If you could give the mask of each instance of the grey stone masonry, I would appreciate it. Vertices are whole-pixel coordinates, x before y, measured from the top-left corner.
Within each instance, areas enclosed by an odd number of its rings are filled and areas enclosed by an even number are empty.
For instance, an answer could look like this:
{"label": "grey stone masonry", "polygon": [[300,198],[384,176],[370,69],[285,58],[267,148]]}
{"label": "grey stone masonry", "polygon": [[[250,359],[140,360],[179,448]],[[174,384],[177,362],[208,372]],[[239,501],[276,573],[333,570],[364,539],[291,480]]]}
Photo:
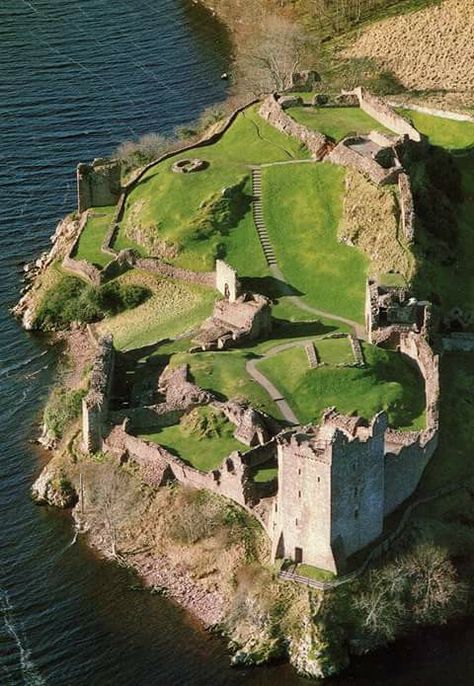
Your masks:
{"label": "grey stone masonry", "polygon": [[308,342],[305,346],[305,351],[308,359],[309,367],[313,369],[318,366],[318,359],[316,350],[313,342]]}

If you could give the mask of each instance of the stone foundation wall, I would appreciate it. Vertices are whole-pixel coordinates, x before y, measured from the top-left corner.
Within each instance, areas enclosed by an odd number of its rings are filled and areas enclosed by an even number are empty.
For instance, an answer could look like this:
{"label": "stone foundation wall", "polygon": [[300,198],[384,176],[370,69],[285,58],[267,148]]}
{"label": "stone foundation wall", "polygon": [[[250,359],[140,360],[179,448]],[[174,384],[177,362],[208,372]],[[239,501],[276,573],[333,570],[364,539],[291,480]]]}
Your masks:
{"label": "stone foundation wall", "polygon": [[123,426],[116,426],[106,441],[107,449],[116,454],[126,454],[141,467],[144,479],[151,485],[158,486],[170,480],[176,480],[186,486],[201,489],[206,489],[232,500],[258,517],[258,513],[253,509],[267,489],[260,489],[258,484],[254,484],[250,475],[251,468],[268,460],[276,451],[273,440],[268,446],[260,446],[242,455],[237,450],[225,458],[219,468],[207,473],[190,466],[161,446],[128,434]]}
{"label": "stone foundation wall", "polygon": [[400,196],[400,221],[404,236],[407,242],[411,243],[414,241],[415,231],[415,215],[414,202],[409,175],[404,172],[398,176],[398,184]]}
{"label": "stone foundation wall", "polygon": [[439,380],[439,356],[434,354],[426,338],[420,334],[410,333],[402,333],[400,340],[400,352],[411,358],[418,368],[424,380],[425,386],[426,408],[426,430],[419,432],[405,432],[390,430],[386,432],[385,451],[385,515],[391,513],[416,490],[424,470],[434,453],[438,444],[440,387]]}
{"label": "stone foundation wall", "polygon": [[308,149],[314,159],[319,160],[323,159],[332,146],[328,138],[322,134],[311,130],[292,119],[283,109],[278,99],[275,95],[269,95],[263,102],[259,110],[259,115],[277,129],[289,136],[293,136],[302,142]]}
{"label": "stone foundation wall", "polygon": [[359,87],[352,92],[358,97],[360,108],[381,124],[401,135],[407,135],[412,141],[420,142],[422,138],[420,134],[412,124],[394,110],[383,100],[373,95],[363,88]]}
{"label": "stone foundation wall", "polygon": [[375,184],[381,186],[396,183],[399,175],[401,172],[401,168],[395,167],[389,169],[385,169],[373,159],[360,154],[355,150],[347,146],[355,139],[350,138],[346,138],[337,145],[329,154],[326,158],[327,161],[357,170]]}
{"label": "stone foundation wall", "polygon": [[97,353],[94,360],[91,376],[89,392],[82,402],[82,423],[83,447],[86,452],[93,453],[102,449],[104,426],[107,420],[110,392],[112,386],[115,352],[111,335],[99,339]]}

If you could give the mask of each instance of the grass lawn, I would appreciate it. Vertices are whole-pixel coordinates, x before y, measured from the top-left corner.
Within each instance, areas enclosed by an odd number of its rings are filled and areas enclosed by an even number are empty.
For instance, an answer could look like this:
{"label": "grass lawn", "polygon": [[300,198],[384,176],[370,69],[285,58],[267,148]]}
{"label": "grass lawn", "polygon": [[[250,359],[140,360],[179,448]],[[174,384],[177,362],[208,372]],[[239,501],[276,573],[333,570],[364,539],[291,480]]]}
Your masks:
{"label": "grass lawn", "polygon": [[331,572],[310,565],[304,564],[298,564],[295,572],[297,575],[318,581],[328,581],[334,579],[335,575]]}
{"label": "grass lawn", "polygon": [[398,111],[412,121],[416,128],[422,133],[428,136],[431,143],[438,146],[453,150],[463,150],[466,148],[474,146],[474,123],[451,120],[407,109],[399,109]]}
{"label": "grass lawn", "polygon": [[338,141],[350,134],[366,134],[373,130],[384,131],[388,131],[388,129],[379,123],[358,107],[305,107],[302,106],[290,108],[286,111],[295,121],[306,126],[311,129],[318,131]]}
{"label": "grass lawn", "polygon": [[337,229],[342,216],[342,205],[344,190],[344,168],[327,163],[292,165],[290,174],[286,166],[265,168],[262,177],[263,207],[266,224],[280,266],[289,284],[300,293],[309,304],[321,309],[362,323],[364,319],[365,283],[369,259],[358,250],[337,242]]}
{"label": "grass lawn", "polygon": [[[196,216],[202,202],[223,189],[246,179],[246,184],[244,189],[248,202],[225,235],[218,234],[219,250],[224,257],[246,275],[264,273],[265,263],[251,219],[250,204],[250,165],[265,162],[308,158],[308,152],[298,141],[279,132],[258,116],[255,106],[240,114],[231,127],[218,142],[213,145],[189,151],[157,165],[149,171],[129,196],[122,226],[118,239],[122,248],[127,244],[124,229],[128,222],[157,226],[160,239],[179,246],[181,250],[173,261],[178,265],[199,270],[212,269],[215,253],[210,240],[198,240],[185,226]],[[208,168],[200,172],[188,174],[176,174],[171,171],[173,161],[187,157],[200,157],[209,163]]]}
{"label": "grass lawn", "polygon": [[424,415],[425,403],[422,380],[415,369],[397,353],[380,349],[374,346],[364,345],[364,353],[367,364],[367,368],[339,367],[325,366],[314,369],[309,369],[306,354],[303,348],[295,348],[284,351],[261,361],[258,367],[276,386],[287,400],[301,422],[319,421],[322,410],[333,405],[344,414],[356,413],[368,419],[381,410],[387,410],[391,427],[410,429],[420,429],[424,427],[425,415]]}
{"label": "grass lawn", "polygon": [[278,467],[275,461],[270,462],[272,463],[266,463],[256,469],[253,475],[253,478],[256,483],[264,483],[272,481],[278,477]]}
{"label": "grass lawn", "polygon": [[105,207],[91,208],[89,216],[80,238],[76,253],[74,257],[78,260],[86,260],[100,268],[105,266],[111,259],[110,255],[107,255],[100,250],[112,219],[115,209],[114,205]]}
{"label": "grass lawn", "polygon": [[355,362],[354,357],[349,339],[346,337],[339,339],[320,339],[314,342],[317,353],[318,359],[321,363],[332,365],[343,364],[352,364]]}
{"label": "grass lawn", "polygon": [[164,339],[176,336],[197,328],[203,319],[210,316],[217,293],[213,289],[164,278],[157,275],[133,269],[120,277],[119,282],[127,284],[139,284],[152,290],[152,296],[141,305],[135,308],[106,319],[98,325],[98,329],[101,334],[108,332],[113,333],[115,346],[119,349],[126,350],[140,348]]}
{"label": "grass lawn", "polygon": [[[222,462],[232,451],[239,450],[243,453],[249,449],[233,437],[235,426],[228,421],[222,414],[219,418],[217,430],[209,435],[204,435],[194,431],[190,432],[180,424],[162,428],[158,433],[142,434],[141,438],[155,442],[166,448],[199,470],[207,472],[218,467]],[[212,412],[207,406],[197,410],[202,417],[206,417]]]}

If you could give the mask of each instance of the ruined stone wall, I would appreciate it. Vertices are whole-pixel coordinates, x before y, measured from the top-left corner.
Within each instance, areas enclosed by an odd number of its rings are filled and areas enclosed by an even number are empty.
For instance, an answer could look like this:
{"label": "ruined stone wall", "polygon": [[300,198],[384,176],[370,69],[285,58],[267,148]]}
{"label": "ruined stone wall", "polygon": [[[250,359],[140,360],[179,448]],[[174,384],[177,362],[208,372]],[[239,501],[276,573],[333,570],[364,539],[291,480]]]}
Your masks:
{"label": "ruined stone wall", "polygon": [[364,88],[358,87],[352,92],[358,97],[360,108],[381,124],[395,132],[402,135],[407,135],[412,141],[421,142],[421,135],[414,126],[403,117],[393,110],[386,102],[370,93]]}
{"label": "ruined stone wall", "polygon": [[298,559],[301,549],[301,561],[325,569],[336,572],[337,568],[330,542],[331,518],[331,456],[326,445],[318,454],[312,451],[305,436],[296,435],[278,444],[278,493],[273,508],[269,533],[272,539],[272,557],[279,558]]}
{"label": "ruined stone wall", "polygon": [[394,167],[387,169],[378,164],[375,160],[360,154],[355,150],[347,146],[355,139],[350,138],[346,138],[335,147],[326,158],[327,161],[357,170],[375,184],[381,186],[396,183],[398,177],[401,171],[400,168]]}
{"label": "ruined stone wall", "polygon": [[112,336],[108,335],[100,339],[91,374],[90,385],[88,393],[82,402],[82,423],[83,447],[86,452],[93,453],[102,449],[102,445],[104,425],[107,420],[110,394],[113,379],[114,361],[115,355]]}
{"label": "ruined stone wall", "polygon": [[313,158],[320,160],[324,157],[331,147],[329,139],[324,135],[318,132],[311,130],[292,119],[283,109],[275,95],[269,95],[263,102],[259,110],[260,116],[266,120],[277,129],[289,136],[293,136],[302,142],[309,150]]}
{"label": "ruined stone wall", "polygon": [[240,284],[238,280],[237,273],[232,267],[222,260],[216,260],[215,286],[218,291],[233,303],[240,294]]}
{"label": "ruined stone wall", "polygon": [[107,448],[117,454],[127,453],[142,469],[143,478],[151,485],[158,486],[170,480],[176,480],[186,486],[201,489],[206,489],[232,500],[257,516],[253,508],[258,502],[263,493],[257,484],[253,484],[250,475],[251,468],[269,459],[268,455],[274,454],[275,448],[271,446],[261,446],[242,455],[236,451],[225,458],[219,468],[207,473],[194,468],[159,445],[130,435],[123,426],[116,426],[106,441]]}
{"label": "ruined stone wall", "polygon": [[331,477],[332,481],[331,496],[331,544],[336,561],[341,570],[345,558],[366,546],[382,534],[384,514],[384,437],[387,426],[387,418],[384,412],[375,417],[367,432],[367,440],[358,439],[348,440],[344,434],[338,431],[333,447]]}
{"label": "ruined stone wall", "polygon": [[214,288],[216,280],[215,272],[197,272],[173,266],[163,262],[157,258],[138,258],[133,261],[133,266],[147,271],[154,272],[172,278],[200,285],[208,286]]}
{"label": "ruined stone wall", "polygon": [[424,431],[418,432],[405,432],[390,430],[386,433],[385,458],[385,515],[389,514],[414,493],[417,487],[426,466],[436,450],[438,443],[440,387],[439,380],[439,356],[434,354],[426,338],[422,334],[408,333],[402,333],[400,341],[400,352],[411,358],[418,368],[424,380],[426,403],[426,427]]}
{"label": "ruined stone wall", "polygon": [[119,197],[121,189],[121,161],[113,160],[96,159],[90,164],[80,163],[77,167],[76,175],[77,183],[77,196],[78,212],[81,213],[91,207],[107,206],[115,205]]}
{"label": "ruined stone wall", "polygon": [[99,269],[85,260],[78,260],[73,256],[76,254],[78,245],[83,231],[87,223],[89,216],[88,212],[84,211],[80,218],[76,236],[69,249],[63,259],[62,265],[65,270],[69,271],[95,285],[99,285],[101,280],[101,273]]}
{"label": "ruined stone wall", "polygon": [[414,202],[409,175],[404,172],[398,176],[398,181],[400,204],[400,221],[404,236],[407,242],[411,243],[414,241],[415,231],[415,215]]}

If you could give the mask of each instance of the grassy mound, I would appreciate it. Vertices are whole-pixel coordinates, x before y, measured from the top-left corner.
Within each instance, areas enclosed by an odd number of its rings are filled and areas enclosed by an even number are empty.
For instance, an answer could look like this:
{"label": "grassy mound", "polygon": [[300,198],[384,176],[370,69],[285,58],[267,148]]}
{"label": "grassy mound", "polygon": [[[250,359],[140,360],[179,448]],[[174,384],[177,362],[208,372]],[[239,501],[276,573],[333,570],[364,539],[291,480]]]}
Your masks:
{"label": "grassy mound", "polygon": [[378,188],[367,180],[359,173],[349,169],[346,174],[346,189],[344,199],[344,207],[343,220],[338,233],[340,240],[358,246],[371,260],[371,274],[383,274],[387,272],[396,272],[401,274],[408,283],[412,279],[415,266],[413,254],[407,246],[398,221],[398,209],[394,191],[388,188]]}
{"label": "grassy mound", "polygon": [[157,433],[143,434],[142,438],[154,441],[176,454],[194,467],[202,471],[209,471],[219,466],[224,458],[233,451],[238,450],[245,451],[246,447],[233,437],[235,427],[227,420],[223,414],[210,407],[201,407],[193,410],[188,414],[184,416],[179,424],[162,428]]}
{"label": "grassy mound", "polygon": [[[203,158],[208,164],[207,168],[199,172],[187,174],[177,174],[170,171],[173,162],[185,156],[177,154],[175,158],[162,162],[151,169],[129,195],[123,222],[115,247],[121,249],[130,245],[126,229],[129,225],[156,226],[159,240],[175,246],[177,255],[169,260],[180,266],[200,270],[212,268],[216,255],[224,257],[245,275],[251,265],[253,273],[262,273],[265,269],[265,261],[253,226],[248,200],[251,192],[249,165],[309,157],[307,151],[295,140],[279,132],[259,117],[254,106],[240,115],[231,127],[218,142],[213,145],[188,151],[185,158]],[[227,217],[226,235],[222,235],[210,246],[206,240],[195,240],[202,227],[203,214],[208,229],[211,223],[222,234],[221,208],[216,206],[223,190],[239,186],[241,195]],[[245,176],[245,185],[241,182]]]}
{"label": "grassy mound", "polygon": [[342,203],[344,191],[344,170],[338,166],[323,163],[316,165],[292,165],[290,174],[286,166],[266,168],[262,177],[263,207],[267,228],[280,266],[290,285],[303,296],[306,302],[320,309],[361,322],[363,318],[365,297],[365,283],[368,261],[362,253],[338,242],[337,229],[342,217]]}
{"label": "grassy mound", "polygon": [[[333,405],[344,414],[356,413],[369,419],[379,410],[387,410],[390,426],[409,429],[419,429],[424,427],[424,391],[421,377],[398,353],[386,351],[372,346],[364,345],[364,353],[367,364],[367,368],[339,367],[327,365],[314,369],[309,368],[305,351],[301,348],[287,350],[261,361],[257,367],[276,385],[302,422],[319,421],[322,410]],[[318,349],[319,342],[315,341]]]}
{"label": "grassy mound", "polygon": [[98,326],[100,334],[113,333],[115,346],[119,349],[134,349],[152,344],[160,340],[175,336],[196,329],[203,319],[210,315],[216,295],[215,291],[205,287],[172,280],[138,270],[133,270],[116,279],[122,285],[133,284],[149,289],[151,295],[147,301],[134,309],[110,317]]}

